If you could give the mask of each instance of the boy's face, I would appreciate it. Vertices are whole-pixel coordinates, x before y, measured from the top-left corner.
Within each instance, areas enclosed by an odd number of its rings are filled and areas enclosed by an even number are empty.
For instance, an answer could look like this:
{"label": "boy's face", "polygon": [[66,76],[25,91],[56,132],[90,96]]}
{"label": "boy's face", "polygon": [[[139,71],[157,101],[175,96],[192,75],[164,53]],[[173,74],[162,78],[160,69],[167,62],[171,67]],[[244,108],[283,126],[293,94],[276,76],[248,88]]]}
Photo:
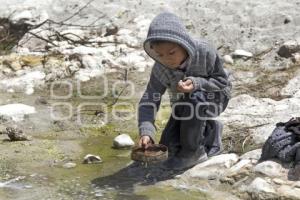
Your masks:
{"label": "boy's face", "polygon": [[181,63],[187,58],[188,54],[186,50],[178,44],[170,42],[162,42],[164,43],[154,44],[152,47],[156,54],[156,56],[162,64],[172,69],[174,69],[178,68]]}

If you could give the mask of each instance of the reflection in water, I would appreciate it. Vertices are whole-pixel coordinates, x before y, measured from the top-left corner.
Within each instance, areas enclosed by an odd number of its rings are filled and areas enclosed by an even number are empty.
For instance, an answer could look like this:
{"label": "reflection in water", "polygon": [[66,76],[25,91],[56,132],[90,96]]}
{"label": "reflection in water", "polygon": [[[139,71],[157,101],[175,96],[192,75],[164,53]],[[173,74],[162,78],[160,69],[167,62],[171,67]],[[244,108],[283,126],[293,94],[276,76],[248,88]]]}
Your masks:
{"label": "reflection in water", "polygon": [[25,187],[20,184],[14,184],[18,181],[25,179],[25,176],[19,176],[17,177],[4,182],[0,182],[0,188],[6,188],[21,189]]}

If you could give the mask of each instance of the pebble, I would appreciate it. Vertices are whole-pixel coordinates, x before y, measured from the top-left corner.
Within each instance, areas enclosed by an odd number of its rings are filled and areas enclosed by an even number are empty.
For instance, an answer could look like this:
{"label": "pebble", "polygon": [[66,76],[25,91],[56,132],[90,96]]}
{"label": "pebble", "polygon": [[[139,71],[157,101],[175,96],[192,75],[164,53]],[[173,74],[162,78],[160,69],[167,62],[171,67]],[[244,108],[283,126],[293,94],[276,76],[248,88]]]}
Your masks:
{"label": "pebble", "polygon": [[71,168],[75,168],[76,167],[76,163],[68,162],[67,164],[66,162],[63,166],[63,168],[70,169]]}

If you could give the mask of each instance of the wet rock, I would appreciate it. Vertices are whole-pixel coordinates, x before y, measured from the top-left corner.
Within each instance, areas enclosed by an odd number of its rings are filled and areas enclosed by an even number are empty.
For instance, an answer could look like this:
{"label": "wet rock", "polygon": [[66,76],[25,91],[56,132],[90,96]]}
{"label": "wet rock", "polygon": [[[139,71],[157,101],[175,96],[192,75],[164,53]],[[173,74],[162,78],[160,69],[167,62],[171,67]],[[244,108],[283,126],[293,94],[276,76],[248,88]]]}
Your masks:
{"label": "wet rock", "polygon": [[63,168],[69,169],[74,168],[77,166],[76,163],[68,162],[69,163],[65,163],[63,166]]}
{"label": "wet rock", "polygon": [[251,194],[254,198],[255,199],[266,199],[270,198],[270,199],[274,197],[276,193],[274,187],[265,180],[259,177],[258,177],[253,180],[253,182],[246,188],[247,192]]}
{"label": "wet rock", "polygon": [[223,58],[225,63],[228,64],[233,64],[234,62],[233,58],[229,55],[225,55]]}
{"label": "wet rock", "polygon": [[257,172],[261,173],[267,176],[274,177],[280,176],[282,173],[282,168],[281,164],[277,163],[273,161],[266,161],[258,164],[254,167],[254,171]]}
{"label": "wet rock", "polygon": [[85,156],[83,162],[85,164],[97,164],[102,162],[102,158],[101,160],[100,156],[92,155],[93,154],[89,154]]}
{"label": "wet rock", "polygon": [[125,134],[122,134],[114,138],[113,145],[114,148],[121,148],[130,147],[134,145],[134,142],[129,135]]}
{"label": "wet rock", "polygon": [[236,50],[232,53],[232,57],[234,58],[249,57],[247,58],[252,57],[253,57],[253,54],[250,52],[248,52],[244,50],[238,49],[240,50]]}
{"label": "wet rock", "polygon": [[294,53],[298,52],[299,50],[300,52],[300,45],[299,41],[295,40],[288,40],[290,41],[286,41],[279,49],[278,52],[277,52],[279,56],[286,58],[292,57]]}
{"label": "wet rock", "polygon": [[7,134],[11,141],[25,141],[30,140],[28,136],[27,135],[23,133],[23,131],[15,127],[8,127],[7,126],[6,131],[5,133]]}
{"label": "wet rock", "polygon": [[0,115],[7,116],[12,118],[12,120],[17,121],[21,121],[23,120],[25,115],[36,113],[36,111],[34,107],[23,104],[9,104],[1,106],[0,107]]}

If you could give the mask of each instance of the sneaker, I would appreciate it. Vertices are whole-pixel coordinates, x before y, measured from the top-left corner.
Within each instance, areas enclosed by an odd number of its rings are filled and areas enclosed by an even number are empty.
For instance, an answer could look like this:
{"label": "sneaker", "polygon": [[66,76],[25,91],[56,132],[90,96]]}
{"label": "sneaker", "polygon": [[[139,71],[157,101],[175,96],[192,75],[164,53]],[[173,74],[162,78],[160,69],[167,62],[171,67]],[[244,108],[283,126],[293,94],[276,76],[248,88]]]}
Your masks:
{"label": "sneaker", "polygon": [[221,147],[217,146],[218,147],[211,147],[207,152],[207,156],[210,157],[216,156],[222,153],[224,150],[222,146]]}
{"label": "sneaker", "polygon": [[198,164],[207,160],[208,158],[206,152],[199,157],[198,158],[192,157],[187,157],[189,158],[174,156],[172,157],[163,162],[160,167],[165,170],[184,170],[192,167]]}

